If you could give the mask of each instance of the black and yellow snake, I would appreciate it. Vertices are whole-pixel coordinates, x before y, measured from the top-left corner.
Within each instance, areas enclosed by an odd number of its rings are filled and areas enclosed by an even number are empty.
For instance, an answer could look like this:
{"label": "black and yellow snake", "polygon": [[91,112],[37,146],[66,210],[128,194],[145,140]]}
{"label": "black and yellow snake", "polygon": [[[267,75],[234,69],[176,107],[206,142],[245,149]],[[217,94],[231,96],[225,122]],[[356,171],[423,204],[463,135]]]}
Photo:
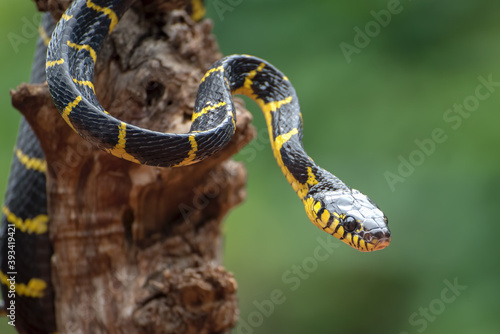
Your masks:
{"label": "black and yellow snake", "polygon": [[[252,56],[236,55],[226,57],[215,63],[201,79],[189,134],[176,134],[150,131],[121,121],[111,115],[99,104],[94,91],[93,80],[96,58],[104,40],[113,30],[122,15],[131,4],[133,0],[75,0],[62,17],[52,34],[44,67],[34,66],[32,82],[42,82],[44,69],[52,98],[63,119],[82,137],[96,146],[118,157],[140,164],[164,167],[184,166],[198,162],[219,151],[229,142],[235,130],[235,111],[232,94],[243,94],[254,100],[263,111],[269,132],[272,150],[283,173],[303,203],[308,217],[316,226],[360,251],[372,251],[382,249],[390,243],[390,232],[387,226],[387,218],[371,199],[357,190],[350,188],[334,175],[318,166],[306,153],[302,144],[302,117],[297,96],[288,78],[268,62]],[[53,309],[53,295],[50,279],[50,245],[47,234],[48,217],[45,194],[37,193],[44,187],[46,166],[35,136],[27,124],[22,122],[3,212],[0,246],[2,258],[0,275],[4,297],[8,306],[8,226],[15,226],[17,257],[17,311],[23,327],[30,333],[47,333],[55,331],[54,316],[47,316]],[[20,183],[24,183],[35,193],[27,198],[19,195]],[[192,17],[200,16],[199,1],[192,1]],[[49,18],[41,24],[48,37],[52,28]],[[44,50],[43,41],[38,50]],[[20,264],[21,255],[26,260]]]}

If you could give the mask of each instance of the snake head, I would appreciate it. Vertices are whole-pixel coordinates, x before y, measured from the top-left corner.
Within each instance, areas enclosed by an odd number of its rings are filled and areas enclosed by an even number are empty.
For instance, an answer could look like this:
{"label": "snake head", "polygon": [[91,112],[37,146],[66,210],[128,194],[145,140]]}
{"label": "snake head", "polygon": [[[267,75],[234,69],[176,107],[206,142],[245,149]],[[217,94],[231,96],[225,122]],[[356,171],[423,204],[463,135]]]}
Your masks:
{"label": "snake head", "polygon": [[309,195],[305,201],[307,214],[313,223],[321,229],[360,251],[372,251],[382,249],[389,245],[391,238],[391,233],[388,227],[388,222],[387,218],[374,202],[365,195],[355,189],[344,188],[336,190],[319,192]]}

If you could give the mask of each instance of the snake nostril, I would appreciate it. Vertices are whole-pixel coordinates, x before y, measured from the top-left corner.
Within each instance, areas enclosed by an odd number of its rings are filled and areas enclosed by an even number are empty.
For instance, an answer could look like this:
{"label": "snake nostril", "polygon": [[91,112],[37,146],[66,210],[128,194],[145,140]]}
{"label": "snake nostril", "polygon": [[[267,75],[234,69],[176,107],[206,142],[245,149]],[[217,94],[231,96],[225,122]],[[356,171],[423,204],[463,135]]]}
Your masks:
{"label": "snake nostril", "polygon": [[373,237],[371,233],[365,233],[363,237],[366,242],[371,242],[373,238]]}

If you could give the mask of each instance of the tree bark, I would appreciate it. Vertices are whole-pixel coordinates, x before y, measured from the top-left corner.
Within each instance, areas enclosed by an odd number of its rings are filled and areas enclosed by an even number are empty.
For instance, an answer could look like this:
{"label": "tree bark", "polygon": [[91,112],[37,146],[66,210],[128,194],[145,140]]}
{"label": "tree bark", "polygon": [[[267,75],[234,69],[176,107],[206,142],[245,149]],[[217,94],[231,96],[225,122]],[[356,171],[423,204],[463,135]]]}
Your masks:
{"label": "tree bark", "polygon": [[[51,221],[49,229],[54,251],[52,258],[52,272],[56,298],[56,316],[59,333],[229,333],[237,320],[236,281],[221,265],[221,222],[229,210],[244,199],[246,174],[242,165],[229,159],[254,137],[250,114],[237,99],[237,131],[230,144],[218,154],[192,166],[180,168],[159,168],[137,165],[117,158],[94,148],[72,131],[59,115],[53,104],[46,85],[23,85],[11,93],[13,105],[25,116],[40,140],[48,165],[47,180],[48,210]],[[198,83],[207,68],[221,56],[207,20],[195,24],[182,8],[185,1],[145,1],[136,3],[124,16],[100,52],[96,66],[95,87],[98,98],[106,110],[122,120],[150,129],[168,132],[188,132]],[[38,7],[52,12],[54,17],[60,16],[69,1],[37,0]]]}

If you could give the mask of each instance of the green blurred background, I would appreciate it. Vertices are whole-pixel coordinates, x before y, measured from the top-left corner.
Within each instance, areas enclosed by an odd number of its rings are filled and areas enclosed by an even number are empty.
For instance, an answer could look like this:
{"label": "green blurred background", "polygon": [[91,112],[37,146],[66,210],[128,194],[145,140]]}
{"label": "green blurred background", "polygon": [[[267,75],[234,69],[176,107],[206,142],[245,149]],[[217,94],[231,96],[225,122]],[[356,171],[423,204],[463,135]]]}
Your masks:
{"label": "green blurred background", "polygon": [[[374,253],[360,253],[336,240],[328,253],[323,247],[329,237],[310,223],[299,200],[277,168],[264,132],[237,158],[246,163],[248,171],[248,200],[232,211],[225,223],[225,266],[235,274],[239,287],[241,322],[234,333],[492,333],[499,333],[500,268],[496,235],[500,232],[497,209],[500,185],[500,137],[499,126],[500,86],[478,88],[480,93],[490,95],[480,100],[474,97],[481,77],[500,83],[500,3],[486,0],[424,0],[380,1],[216,0],[208,3],[208,15],[215,24],[214,30],[224,54],[241,53],[257,55],[279,67],[292,81],[300,98],[304,117],[304,146],[316,162],[374,199],[388,216],[393,237],[390,247]],[[27,20],[32,21],[35,10],[32,1],[1,1],[0,8],[0,104],[3,109],[0,125],[0,197],[4,193],[20,115],[11,106],[8,91],[24,81],[28,81],[35,41],[33,36],[15,49],[7,37],[10,32],[20,35]],[[264,121],[259,110],[250,101],[248,105],[255,114],[254,124],[263,132]],[[390,22],[382,26],[376,22],[372,11],[381,18],[388,7],[393,10]],[[464,116],[448,109],[463,103],[472,111]],[[348,63],[340,45],[357,46]],[[444,142],[429,141],[435,129],[443,129]],[[372,35],[362,42],[355,27]],[[1,319],[0,332],[10,333],[6,321]],[[401,166],[401,159],[413,162],[412,170]],[[416,141],[426,142],[427,154],[417,147]],[[445,115],[456,117],[452,122],[444,120]]]}

